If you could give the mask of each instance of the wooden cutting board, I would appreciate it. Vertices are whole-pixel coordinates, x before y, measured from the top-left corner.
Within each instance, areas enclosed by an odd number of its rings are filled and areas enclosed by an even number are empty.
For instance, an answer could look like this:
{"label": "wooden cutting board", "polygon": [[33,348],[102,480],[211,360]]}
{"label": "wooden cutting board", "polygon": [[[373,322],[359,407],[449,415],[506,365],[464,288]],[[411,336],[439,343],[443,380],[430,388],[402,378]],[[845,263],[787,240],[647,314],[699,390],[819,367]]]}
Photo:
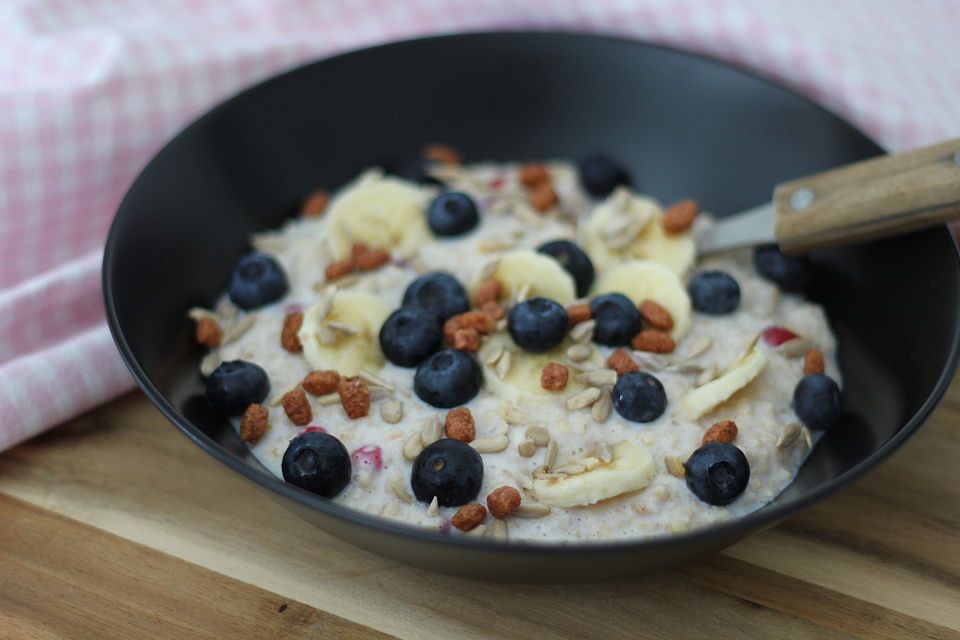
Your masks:
{"label": "wooden cutting board", "polygon": [[675,570],[612,583],[577,586],[523,586],[480,583],[427,573],[370,555],[302,523],[259,489],[207,456],[165,421],[140,393],[131,394],[0,456],[0,638],[372,638],[387,635],[448,640],[467,638],[834,638],[845,637],[960,638],[960,384],[956,382],[945,400],[917,436],[865,480],[776,527],[713,556]]}

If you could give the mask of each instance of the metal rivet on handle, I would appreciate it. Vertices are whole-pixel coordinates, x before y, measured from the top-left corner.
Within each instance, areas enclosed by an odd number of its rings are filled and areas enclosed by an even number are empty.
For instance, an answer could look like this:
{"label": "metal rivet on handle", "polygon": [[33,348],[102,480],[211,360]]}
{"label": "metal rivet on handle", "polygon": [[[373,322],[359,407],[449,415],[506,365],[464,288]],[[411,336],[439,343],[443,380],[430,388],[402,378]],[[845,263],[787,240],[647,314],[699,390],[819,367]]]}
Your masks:
{"label": "metal rivet on handle", "polygon": [[811,206],[815,198],[814,193],[809,188],[800,188],[791,193],[789,197],[789,203],[791,208],[795,211],[801,211],[806,209]]}

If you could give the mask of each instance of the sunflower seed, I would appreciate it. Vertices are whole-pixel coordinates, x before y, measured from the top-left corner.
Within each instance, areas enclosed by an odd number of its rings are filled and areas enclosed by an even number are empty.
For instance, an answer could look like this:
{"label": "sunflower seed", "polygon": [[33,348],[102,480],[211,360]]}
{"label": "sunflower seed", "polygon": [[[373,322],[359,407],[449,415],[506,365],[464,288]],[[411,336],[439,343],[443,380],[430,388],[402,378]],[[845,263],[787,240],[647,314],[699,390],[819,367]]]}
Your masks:
{"label": "sunflower seed", "polygon": [[285,242],[283,238],[273,233],[269,232],[267,233],[253,234],[250,241],[251,245],[258,251],[267,253],[278,254],[282,253],[285,248]]}
{"label": "sunflower seed", "polygon": [[334,331],[347,337],[356,335],[358,332],[357,328],[348,324],[331,320],[326,323],[327,326]]}
{"label": "sunflower seed", "polygon": [[483,537],[488,527],[484,524],[479,524],[473,529],[463,534],[468,537]]}
{"label": "sunflower seed", "polygon": [[602,238],[606,241],[610,241],[615,240],[627,232],[630,226],[636,222],[634,217],[623,215],[613,217],[607,225],[600,231]]}
{"label": "sunflower seed", "polygon": [[514,296],[514,305],[524,302],[528,297],[530,293],[530,285],[524,281],[518,288]]}
{"label": "sunflower seed", "polygon": [[810,349],[814,348],[814,344],[810,340],[801,337],[797,337],[781,344],[776,349],[777,352],[788,358],[796,358],[805,355]]}
{"label": "sunflower seed", "polygon": [[405,459],[413,461],[423,449],[423,445],[421,439],[421,435],[419,431],[417,431],[410,436],[405,443],[402,450]]}
{"label": "sunflower seed", "polygon": [[543,466],[549,472],[555,464],[558,453],[558,446],[555,439],[551,439],[547,446]]}
{"label": "sunflower seed", "polygon": [[498,258],[487,263],[480,271],[480,281],[482,282],[490,279],[494,277],[499,269],[500,261]]}
{"label": "sunflower seed", "polygon": [[335,331],[326,324],[320,324],[317,328],[317,335],[321,344],[327,345],[331,345],[337,342],[338,337]]}
{"label": "sunflower seed", "polygon": [[504,540],[508,539],[507,523],[503,520],[499,519],[493,519],[492,525],[487,532],[487,537],[500,540]]}
{"label": "sunflower seed", "polygon": [[684,478],[685,474],[685,469],[681,460],[676,456],[667,455],[664,459],[667,472],[671,475],[678,478]]}
{"label": "sunflower seed", "polygon": [[379,387],[393,391],[395,390],[395,387],[386,381],[374,374],[366,370],[359,370],[358,376],[370,386]]}
{"label": "sunflower seed", "polygon": [[508,403],[501,408],[501,415],[508,424],[515,425],[529,424],[535,422],[535,421],[517,407]]}
{"label": "sunflower seed", "polygon": [[509,372],[511,367],[512,356],[510,351],[505,351],[498,360],[496,364],[496,374],[501,379],[505,379]]}
{"label": "sunflower seed", "polygon": [[391,475],[388,481],[388,485],[395,496],[400,500],[406,504],[411,504],[414,500],[407,489],[406,484],[400,472],[398,471]]}
{"label": "sunflower seed", "polygon": [[792,445],[800,435],[803,427],[800,423],[795,422],[787,425],[784,431],[779,438],[776,445],[779,449],[783,449]]}
{"label": "sunflower seed", "polygon": [[569,368],[573,369],[578,372],[584,372],[592,370],[598,368],[597,364],[591,360],[584,361],[578,362],[571,360],[566,360],[565,363]]}
{"label": "sunflower seed", "polygon": [[813,445],[811,430],[805,427],[802,427],[802,436],[805,446],[808,451],[812,449]]}
{"label": "sunflower seed", "polygon": [[615,211],[622,212],[628,208],[631,198],[631,193],[629,188],[621,185],[615,189],[609,198],[608,203]]}
{"label": "sunflower seed", "polygon": [[643,366],[643,368],[655,371],[662,371],[671,363],[668,359],[664,357],[640,351],[632,351],[633,355],[638,362]]}
{"label": "sunflower seed", "polygon": [[502,318],[504,319],[497,320],[494,326],[496,331],[502,331],[506,329],[507,325],[507,318]]}
{"label": "sunflower seed", "polygon": [[545,427],[539,426],[530,426],[525,430],[524,434],[526,438],[533,440],[533,441],[537,447],[547,446],[550,441],[550,436],[549,432]]}
{"label": "sunflower seed", "polygon": [[393,390],[382,387],[373,386],[369,386],[368,388],[370,399],[373,401],[379,400],[393,396],[395,392]]}
{"label": "sunflower seed", "polygon": [[496,238],[484,238],[479,241],[477,245],[477,248],[480,253],[492,253],[512,248],[518,244],[519,239],[498,237]]}
{"label": "sunflower seed", "polygon": [[214,351],[209,353],[202,359],[200,367],[201,374],[206,377],[209,377],[218,366],[222,363],[222,359],[218,352]]}
{"label": "sunflower seed", "polygon": [[315,304],[312,310],[318,320],[321,320],[326,317],[331,309],[337,293],[338,289],[337,285],[325,284],[320,291]]}
{"label": "sunflower seed", "polygon": [[226,319],[234,319],[238,314],[239,310],[229,299],[225,299],[216,306],[215,313],[220,317]]}
{"label": "sunflower seed", "polygon": [[502,342],[486,342],[480,350],[479,356],[482,361],[488,365],[494,365],[504,353],[504,347]]}
{"label": "sunflower seed", "polygon": [[539,518],[547,516],[551,513],[551,508],[547,505],[527,500],[523,500],[517,509],[513,512],[513,516],[524,518]]}
{"label": "sunflower seed", "polygon": [[602,423],[606,421],[611,414],[612,404],[612,398],[610,393],[604,390],[601,395],[591,407],[591,415],[594,421],[598,423]]}
{"label": "sunflower seed", "polygon": [[509,426],[507,422],[501,418],[495,418],[496,424],[492,431],[492,435],[499,436],[504,436],[508,435],[509,430]]}
{"label": "sunflower seed", "polygon": [[671,364],[664,368],[664,371],[682,374],[686,375],[695,374],[699,375],[704,369],[704,367],[694,363],[688,362],[682,363]]}
{"label": "sunflower seed", "polygon": [[205,319],[211,320],[219,324],[219,319],[215,313],[207,309],[200,307],[193,307],[188,310],[187,315],[191,320],[198,321]]}
{"label": "sunflower seed", "polygon": [[443,427],[438,416],[432,415],[422,422],[420,433],[421,444],[425,447],[435,442],[441,438],[443,434]]}
{"label": "sunflower seed", "polygon": [[612,450],[610,448],[606,443],[602,443],[596,448],[595,452],[595,456],[600,459],[604,464],[608,463],[612,460],[613,454]]}
{"label": "sunflower seed", "polygon": [[257,317],[253,315],[248,315],[229,324],[224,330],[221,342],[221,346],[231,343],[237,340],[252,328],[257,321]]}
{"label": "sunflower seed", "polygon": [[594,329],[596,325],[596,320],[590,319],[574,326],[570,331],[570,335],[573,340],[578,343],[584,343],[592,341]]}
{"label": "sunflower seed", "polygon": [[339,394],[336,392],[334,392],[329,394],[323,395],[316,398],[317,403],[322,406],[326,406],[335,404],[339,404],[341,402]]}
{"label": "sunflower seed", "polygon": [[566,400],[566,405],[569,411],[574,411],[587,407],[597,400],[601,394],[601,389],[594,387],[588,387],[570,396]]}
{"label": "sunflower seed", "polygon": [[607,368],[594,369],[581,373],[576,376],[577,380],[591,386],[614,385],[617,381],[617,374],[615,370]]}
{"label": "sunflower seed", "polygon": [[530,438],[523,438],[518,444],[518,453],[523,457],[532,457],[536,450],[537,446],[535,442]]}
{"label": "sunflower seed", "polygon": [[426,515],[431,516],[439,516],[439,508],[438,497],[434,496],[426,510]]}
{"label": "sunflower seed", "polygon": [[712,340],[709,336],[703,335],[699,335],[691,342],[684,352],[684,357],[688,359],[696,358],[706,352],[712,345]]}
{"label": "sunflower seed", "polygon": [[402,419],[403,413],[403,406],[401,401],[394,397],[386,399],[380,406],[380,415],[385,422],[392,424],[396,424]]}
{"label": "sunflower seed", "polygon": [[614,250],[619,250],[628,247],[644,229],[649,220],[644,220],[632,219],[619,235],[604,237],[603,240],[607,247]]}
{"label": "sunflower seed", "polygon": [[500,435],[498,436],[490,436],[476,439],[469,443],[475,450],[481,453],[491,453],[504,451],[508,447],[509,443],[507,436]]}
{"label": "sunflower seed", "polygon": [[591,357],[593,350],[592,346],[584,344],[575,344],[567,349],[566,353],[567,357],[574,361],[579,362],[586,360]]}

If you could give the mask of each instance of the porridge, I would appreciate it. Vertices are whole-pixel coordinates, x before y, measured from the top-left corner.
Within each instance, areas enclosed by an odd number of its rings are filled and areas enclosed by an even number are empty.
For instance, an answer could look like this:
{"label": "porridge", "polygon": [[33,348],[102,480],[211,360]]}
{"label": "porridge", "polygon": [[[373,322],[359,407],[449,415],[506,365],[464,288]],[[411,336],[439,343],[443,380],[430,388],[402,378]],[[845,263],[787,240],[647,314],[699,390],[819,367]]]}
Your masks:
{"label": "porridge", "polygon": [[418,182],[370,169],[332,196],[315,192],[284,228],[255,235],[252,252],[237,263],[226,293],[213,310],[193,309],[197,340],[210,349],[201,364],[211,405],[232,416],[240,434],[263,465],[287,481],[358,510],[452,535],[556,541],[638,538],[679,532],[750,513],[773,499],[791,482],[819,433],[836,425],[841,407],[834,339],[822,309],[802,297],[811,277],[806,261],[766,248],[697,259],[691,234],[710,221],[690,199],[666,207],[630,189],[626,174],[603,156],[570,162],[462,165],[452,149],[433,147]]}

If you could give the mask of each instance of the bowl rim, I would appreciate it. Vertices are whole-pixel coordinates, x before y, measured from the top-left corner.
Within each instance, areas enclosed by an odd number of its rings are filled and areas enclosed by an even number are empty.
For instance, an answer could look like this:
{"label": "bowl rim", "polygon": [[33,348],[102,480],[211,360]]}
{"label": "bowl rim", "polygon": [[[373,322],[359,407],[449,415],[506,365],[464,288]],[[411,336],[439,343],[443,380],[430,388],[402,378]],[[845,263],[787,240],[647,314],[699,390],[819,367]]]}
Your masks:
{"label": "bowl rim", "polygon": [[[947,362],[938,379],[920,408],[893,436],[858,464],[808,493],[773,507],[768,503],[756,511],[722,522],[675,534],[666,534],[648,537],[597,541],[554,541],[544,542],[525,540],[502,541],[483,538],[445,535],[437,531],[400,523],[342,505],[285,482],[267,471],[256,468],[226,449],[187,420],[153,383],[133,354],[117,316],[112,277],[120,224],[130,194],[147,173],[157,164],[172,145],[252,92],[268,90],[271,85],[314,65],[431,41],[441,42],[468,38],[505,37],[603,41],[665,51],[739,72],[792,95],[846,124],[882,149],[872,138],[841,116],[794,90],[743,66],[703,54],[623,36],[564,30],[494,30],[447,33],[410,38],[347,50],[304,63],[255,83],[220,102],[193,120],[160,148],[132,182],[118,206],[105,243],[102,267],[102,283],[107,323],[122,358],[143,392],[168,420],[207,454],[244,477],[285,498],[356,526],[368,527],[388,535],[408,537],[417,542],[439,544],[470,550],[541,555],[598,555],[656,549],[666,551],[674,547],[703,544],[768,527],[851,484],[879,465],[906,441],[930,415],[952,382],[960,355],[960,323],[954,330]],[[944,225],[940,230],[949,236],[953,249],[954,268],[960,271],[960,250],[955,236]],[[960,300],[958,296],[957,308],[960,317]]]}

